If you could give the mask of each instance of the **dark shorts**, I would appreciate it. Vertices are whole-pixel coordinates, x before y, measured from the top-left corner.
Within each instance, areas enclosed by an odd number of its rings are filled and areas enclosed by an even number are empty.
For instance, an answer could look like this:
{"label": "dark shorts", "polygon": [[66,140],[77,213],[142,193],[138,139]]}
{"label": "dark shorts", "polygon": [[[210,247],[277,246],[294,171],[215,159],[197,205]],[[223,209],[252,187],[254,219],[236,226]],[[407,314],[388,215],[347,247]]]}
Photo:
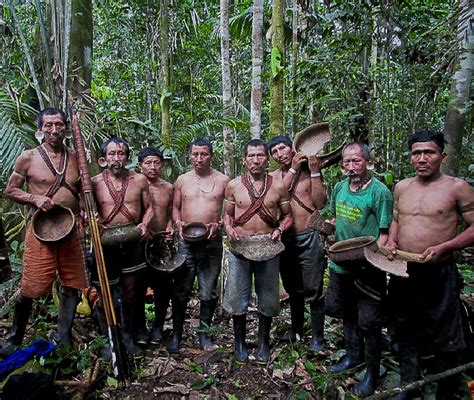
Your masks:
{"label": "dark shorts", "polygon": [[395,343],[413,343],[421,354],[433,354],[439,352],[452,352],[461,350],[465,347],[460,308],[460,292],[462,288],[462,281],[454,260],[436,264],[422,264],[408,263],[408,270],[409,278],[391,277],[389,284],[388,299],[391,332]]}
{"label": "dark shorts", "polygon": [[282,240],[285,246],[285,250],[280,256],[280,272],[284,288],[290,296],[301,296],[308,302],[321,300],[323,296],[323,278],[325,265],[324,252],[319,235],[314,229],[308,229],[293,235],[284,235]]}
{"label": "dark shorts", "polygon": [[191,295],[196,275],[198,279],[198,293],[200,301],[208,301],[218,299],[217,285],[222,263],[222,255],[223,249],[221,236],[218,236],[214,238],[197,242],[183,242],[186,252],[186,261],[183,267],[179,268],[176,272],[174,281],[176,290],[176,300],[182,302],[187,302]]}
{"label": "dark shorts", "polygon": [[[124,243],[119,245],[109,246],[103,246],[104,259],[110,285],[118,284],[121,276],[131,275],[136,274],[147,266],[145,260],[143,242],[135,242],[133,243]],[[91,275],[93,284],[99,285],[99,281],[97,271],[95,264],[95,258],[94,259]]]}
{"label": "dark shorts", "polygon": [[386,317],[385,311],[386,293],[386,274],[374,268],[367,266],[355,275],[351,274],[340,274],[331,269],[329,285],[326,294],[325,313],[331,317],[343,319],[358,325],[362,329],[367,331],[381,329],[385,323]]}

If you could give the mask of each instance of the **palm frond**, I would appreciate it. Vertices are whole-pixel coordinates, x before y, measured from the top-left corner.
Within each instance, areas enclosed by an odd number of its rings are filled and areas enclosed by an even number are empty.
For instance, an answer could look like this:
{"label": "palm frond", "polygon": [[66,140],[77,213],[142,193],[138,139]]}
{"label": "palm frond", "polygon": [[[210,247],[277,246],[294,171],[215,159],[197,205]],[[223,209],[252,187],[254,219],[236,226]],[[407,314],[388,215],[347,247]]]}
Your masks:
{"label": "palm frond", "polygon": [[26,143],[28,139],[29,134],[19,129],[9,116],[0,109],[0,152],[2,156],[0,167],[0,177],[3,181],[10,174],[17,158],[26,147]]}

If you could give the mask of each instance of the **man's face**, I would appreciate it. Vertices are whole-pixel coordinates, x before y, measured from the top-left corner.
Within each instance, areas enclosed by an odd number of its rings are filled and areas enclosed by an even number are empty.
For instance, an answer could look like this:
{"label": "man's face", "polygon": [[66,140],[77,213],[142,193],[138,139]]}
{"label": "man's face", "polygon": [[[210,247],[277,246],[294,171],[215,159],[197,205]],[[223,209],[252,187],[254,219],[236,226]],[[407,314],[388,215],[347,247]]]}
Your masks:
{"label": "man's face", "polygon": [[411,163],[415,170],[417,175],[422,178],[428,178],[439,172],[442,163],[446,159],[446,155],[434,142],[430,141],[431,142],[418,142],[413,144],[411,148]]}
{"label": "man's face", "polygon": [[193,145],[190,152],[190,160],[194,167],[195,171],[206,171],[210,168],[212,159],[212,155],[208,146],[207,145],[199,146]]}
{"label": "man's face", "polygon": [[44,134],[44,139],[45,143],[55,146],[62,144],[66,133],[66,125],[62,118],[60,114],[56,114],[52,115],[47,115],[43,116],[42,125],[40,129]]}
{"label": "man's face", "polygon": [[148,156],[139,164],[141,171],[149,180],[153,180],[158,178],[161,176],[162,164],[161,159],[157,156]]}
{"label": "man's face", "polygon": [[268,162],[268,157],[266,152],[264,146],[261,145],[257,146],[247,146],[247,153],[244,157],[244,163],[248,171],[252,174],[260,174],[264,172],[267,166]]}
{"label": "man's face", "polygon": [[342,156],[342,165],[344,170],[347,174],[352,182],[356,182],[367,175],[367,168],[368,160],[366,160],[360,147],[356,145],[346,148]]}
{"label": "man's face", "polygon": [[121,143],[121,144],[116,143],[112,142],[107,145],[105,157],[107,164],[107,166],[111,172],[116,173],[121,172],[126,166],[128,159],[125,145]]}
{"label": "man's face", "polygon": [[291,162],[293,157],[293,153],[292,148],[283,143],[280,143],[274,146],[273,146],[271,150],[271,154],[274,160],[281,166],[286,166],[291,165]]}

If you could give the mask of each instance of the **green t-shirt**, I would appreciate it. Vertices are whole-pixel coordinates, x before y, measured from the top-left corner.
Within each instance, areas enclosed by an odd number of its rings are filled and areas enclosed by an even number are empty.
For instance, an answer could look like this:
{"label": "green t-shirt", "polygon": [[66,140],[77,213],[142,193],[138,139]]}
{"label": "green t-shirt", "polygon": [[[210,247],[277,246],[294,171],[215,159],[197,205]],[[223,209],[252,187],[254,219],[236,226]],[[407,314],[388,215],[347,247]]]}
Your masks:
{"label": "green t-shirt", "polygon": [[[389,228],[392,220],[393,210],[393,198],[387,187],[373,176],[371,181],[367,187],[358,192],[352,192],[349,187],[349,178],[346,179],[336,184],[331,194],[329,209],[336,218],[336,242],[348,239],[364,236],[373,236],[378,238],[379,234],[379,229]],[[345,269],[335,264],[331,261],[329,267],[339,273],[348,273]]]}

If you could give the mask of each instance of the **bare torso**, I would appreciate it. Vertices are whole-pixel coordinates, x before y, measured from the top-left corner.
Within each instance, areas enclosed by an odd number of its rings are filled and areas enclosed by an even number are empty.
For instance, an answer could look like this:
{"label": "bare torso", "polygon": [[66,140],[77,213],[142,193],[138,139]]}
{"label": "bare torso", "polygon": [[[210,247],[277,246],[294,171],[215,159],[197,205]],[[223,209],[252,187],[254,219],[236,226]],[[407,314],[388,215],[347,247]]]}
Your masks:
{"label": "bare torso", "polygon": [[[316,209],[311,194],[311,179],[308,171],[302,170],[300,173],[298,182],[295,189],[295,193],[305,206],[311,209]],[[293,220],[293,228],[297,233],[307,229],[308,224],[311,214],[306,210],[292,197],[291,200],[291,205]],[[274,181],[283,182],[284,176],[280,168],[270,174],[274,177]]]}
{"label": "bare torso", "polygon": [[175,220],[180,220],[187,224],[193,222],[201,222],[206,224],[219,222],[221,219],[223,201],[225,188],[228,182],[229,178],[218,171],[211,169],[211,173],[204,177],[197,176],[194,170],[188,172],[178,177],[176,183],[173,204],[173,216]]}
{"label": "bare torso", "polygon": [[[20,203],[25,204],[30,203],[29,198],[31,194],[40,196],[44,196],[55,182],[56,178],[46,165],[37,148],[22,152],[17,160],[14,171],[9,180],[7,188],[7,192],[10,198]],[[75,153],[72,149],[67,149],[67,167],[65,173],[65,182],[78,194],[80,190],[80,177]],[[62,185],[57,192],[51,197],[54,203],[70,208],[76,215],[80,210],[78,198],[68,189]],[[58,170],[60,166],[61,153],[56,153],[46,150],[54,167]],[[27,192],[21,189],[26,182],[27,188]]]}
{"label": "bare torso", "polygon": [[398,184],[395,191],[395,218],[398,214],[398,245],[401,250],[417,253],[423,253],[428,247],[437,245],[453,239],[457,235],[458,221],[461,216],[469,223],[473,223],[474,215],[474,198],[472,189],[462,180],[442,174],[438,179],[428,182],[423,182],[415,178],[405,179]]}
{"label": "bare torso", "polygon": [[150,182],[149,186],[151,199],[153,205],[154,215],[149,227],[151,231],[155,233],[166,230],[171,217],[171,212],[173,196],[173,185],[163,179],[159,179],[155,182]]}
{"label": "bare torso", "polygon": [[[130,213],[133,219],[132,221],[125,215],[119,211],[106,226],[111,226],[131,222],[138,223],[142,218],[144,210],[148,207],[149,197],[148,182],[145,176],[130,170],[128,173],[129,176],[128,187],[125,193],[123,204]],[[114,199],[111,195],[104,180],[104,174],[99,174],[92,179],[99,214],[103,220],[107,218],[115,207],[116,203]],[[123,177],[117,177],[112,174],[109,174],[110,181],[117,192],[123,187],[124,180]]]}

